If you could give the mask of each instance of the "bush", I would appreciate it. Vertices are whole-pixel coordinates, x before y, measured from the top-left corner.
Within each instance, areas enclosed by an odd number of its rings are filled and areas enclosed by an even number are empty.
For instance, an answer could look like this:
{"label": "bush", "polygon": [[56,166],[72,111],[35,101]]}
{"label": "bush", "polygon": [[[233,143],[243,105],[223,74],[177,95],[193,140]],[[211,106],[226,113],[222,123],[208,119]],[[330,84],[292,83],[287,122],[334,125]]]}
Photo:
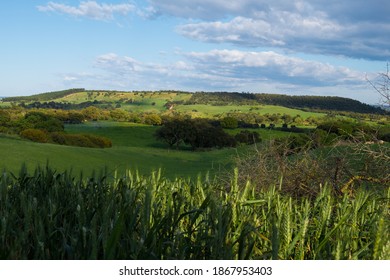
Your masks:
{"label": "bush", "polygon": [[162,120],[160,116],[156,114],[146,114],[144,118],[144,122],[145,124],[158,126],[162,124]]}
{"label": "bush", "polygon": [[224,117],[220,122],[222,128],[229,129],[234,129],[238,127],[238,120],[236,118],[232,117]]}
{"label": "bush", "polygon": [[112,147],[112,143],[110,139],[104,137],[88,134],[74,134],[56,133],[52,133],[51,136],[51,140],[55,143],[62,145],[75,146],[81,147],[100,148],[107,148]]}
{"label": "bush", "polygon": [[27,130],[23,130],[20,134],[20,136],[26,139],[28,139],[34,142],[45,143],[49,141],[49,137],[48,133],[42,130],[38,129],[25,129]]}
{"label": "bush", "polygon": [[25,115],[25,117],[18,122],[18,126],[19,126],[21,130],[31,129],[35,129],[42,130],[49,132],[59,131],[63,131],[64,129],[63,122],[58,119],[49,115],[39,112],[30,112]]}
{"label": "bush", "polygon": [[237,135],[236,133],[235,138],[238,142],[248,144],[252,144],[256,143],[261,142],[261,139],[259,133],[255,132],[251,132],[248,130],[241,130]]}

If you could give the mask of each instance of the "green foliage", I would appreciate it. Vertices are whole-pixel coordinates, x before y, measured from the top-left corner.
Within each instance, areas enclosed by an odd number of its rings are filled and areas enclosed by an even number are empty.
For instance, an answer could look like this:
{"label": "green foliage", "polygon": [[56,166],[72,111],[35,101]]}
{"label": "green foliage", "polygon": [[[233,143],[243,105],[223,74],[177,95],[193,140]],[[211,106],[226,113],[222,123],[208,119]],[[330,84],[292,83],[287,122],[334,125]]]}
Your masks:
{"label": "green foliage", "polygon": [[39,129],[30,128],[32,129],[27,129],[23,130],[20,134],[20,136],[26,139],[28,139],[34,142],[45,143],[47,143],[48,142],[50,138],[47,132]]}
{"label": "green foliage", "polygon": [[160,116],[156,114],[146,114],[144,117],[144,123],[150,125],[160,125],[162,124],[162,120]]}
{"label": "green foliage", "polygon": [[220,123],[222,127],[222,128],[229,129],[234,129],[238,127],[238,120],[236,118],[232,117],[224,117],[221,121],[220,119]]}
{"label": "green foliage", "polygon": [[4,98],[3,101],[6,102],[20,102],[25,101],[23,102],[34,101],[45,101],[63,97],[71,94],[77,92],[82,92],[86,90],[83,88],[76,88],[74,89],[69,89],[67,90],[50,92],[38,94],[30,96],[10,97]]}
{"label": "green foliage", "polygon": [[331,120],[326,120],[317,126],[317,128],[325,131],[329,133],[332,133],[341,137],[344,139],[350,139],[363,133],[368,134],[375,134],[375,129],[364,123],[350,120],[338,119],[329,119]]}
{"label": "green foliage", "polygon": [[59,131],[63,131],[64,129],[63,123],[59,119],[44,113],[31,111],[27,113],[24,118],[20,120],[17,124],[20,128],[22,130],[28,129],[30,128],[43,130],[49,132]]}
{"label": "green foliage", "polygon": [[0,126],[8,126],[10,124],[11,118],[9,112],[5,110],[1,109],[0,110]]}
{"label": "green foliage", "polygon": [[112,178],[106,173],[77,180],[68,172],[58,173],[47,167],[37,169],[31,175],[23,167],[16,177],[4,171],[0,176],[0,259],[124,259],[128,260],[167,259],[203,260],[272,259],[326,259],[388,259],[390,239],[388,233],[390,229],[389,208],[390,193],[388,188],[376,191],[360,190],[353,197],[348,195],[336,196],[325,185],[314,199],[302,198],[298,200],[283,194],[274,186],[262,192],[256,192],[254,186],[249,183],[241,184],[237,181],[237,170],[228,182],[211,181],[207,179],[189,180],[176,179],[172,181],[162,177],[159,171],[145,177],[129,171],[122,176]]}
{"label": "green foliage", "polygon": [[248,144],[253,144],[261,142],[261,139],[259,133],[255,131],[243,130],[242,130],[237,134],[236,133],[235,138],[238,142]]}
{"label": "green foliage", "polygon": [[339,97],[321,96],[293,96],[277,94],[254,94],[227,92],[201,92],[193,94],[186,104],[207,104],[216,106],[236,104],[237,105],[254,105],[258,104],[273,105],[277,105],[292,108],[309,108],[314,110],[350,111],[349,112],[363,113],[386,114],[384,110],[360,102],[352,99]]}
{"label": "green foliage", "polygon": [[49,132],[46,130],[33,128],[29,128],[22,131],[19,135],[23,138],[28,139],[34,142],[45,143],[49,143],[47,142],[63,145],[73,146],[95,148],[107,148],[112,147],[112,143],[110,139],[104,137],[91,134],[68,134],[62,131]]}
{"label": "green foliage", "polygon": [[182,143],[184,143],[191,146],[193,150],[207,148],[212,148],[216,147],[220,148],[225,147],[232,147],[236,146],[236,141],[232,136],[223,131],[222,127],[212,125],[210,121],[206,119],[173,119],[165,122],[162,127],[157,130],[155,134],[156,139],[166,142],[171,147],[175,144],[177,148]]}
{"label": "green foliage", "polygon": [[68,134],[60,132],[55,132],[50,134],[52,142],[63,145],[83,147],[96,148],[108,148],[112,147],[112,143],[111,140],[105,137],[98,136],[90,134]]}

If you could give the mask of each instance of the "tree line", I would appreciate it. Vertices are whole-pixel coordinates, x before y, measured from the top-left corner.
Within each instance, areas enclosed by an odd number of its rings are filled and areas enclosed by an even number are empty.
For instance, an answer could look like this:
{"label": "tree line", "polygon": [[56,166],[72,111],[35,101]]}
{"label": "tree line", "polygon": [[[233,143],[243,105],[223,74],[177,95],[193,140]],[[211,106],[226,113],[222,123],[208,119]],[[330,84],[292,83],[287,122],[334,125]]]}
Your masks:
{"label": "tree line", "polygon": [[47,92],[33,95],[29,96],[25,96],[9,97],[3,98],[4,103],[5,102],[22,102],[43,101],[48,101],[54,99],[61,98],[74,93],[86,91],[85,90],[84,88],[72,88],[74,89],[70,89],[59,91]]}
{"label": "tree line", "polygon": [[174,118],[164,122],[160,128],[155,133],[155,138],[168,144],[170,148],[176,147],[177,150],[182,145],[189,145],[193,151],[194,150],[212,148],[235,147],[240,143],[251,144],[261,141],[260,135],[256,132],[251,132],[247,130],[244,130],[234,136],[227,133],[218,122],[212,121],[211,120],[198,118],[194,119],[187,118],[183,119],[178,118]]}
{"label": "tree line", "polygon": [[308,109],[315,110],[347,111],[359,113],[372,114],[387,114],[389,113],[380,108],[369,105],[353,99],[333,96],[305,96],[307,95],[295,96],[276,94],[257,93],[255,94],[249,93],[227,92],[198,92],[193,94],[186,104],[192,105],[197,104],[205,104],[218,106],[227,105],[257,105],[261,104],[266,105],[273,105],[282,106],[290,108]]}

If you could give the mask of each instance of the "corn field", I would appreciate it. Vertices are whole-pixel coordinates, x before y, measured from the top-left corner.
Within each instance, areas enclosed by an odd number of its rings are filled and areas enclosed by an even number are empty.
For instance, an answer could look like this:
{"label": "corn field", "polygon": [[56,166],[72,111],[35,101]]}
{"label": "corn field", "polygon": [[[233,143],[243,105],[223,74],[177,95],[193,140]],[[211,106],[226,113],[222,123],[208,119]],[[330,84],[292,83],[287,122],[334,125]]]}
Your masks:
{"label": "corn field", "polygon": [[145,177],[130,171],[122,175],[94,174],[88,177],[74,176],[70,172],[58,173],[49,167],[38,168],[30,175],[24,166],[17,176],[4,171],[0,176],[0,259],[198,259],[223,259],[227,260],[244,259],[390,259],[390,188],[371,190],[359,190],[339,196],[333,194],[329,187],[324,186],[315,198],[294,198],[281,192],[282,183],[259,192],[249,181],[244,185],[238,185],[238,173],[236,169],[229,184],[203,176],[195,180],[183,179],[167,180],[158,170]]}

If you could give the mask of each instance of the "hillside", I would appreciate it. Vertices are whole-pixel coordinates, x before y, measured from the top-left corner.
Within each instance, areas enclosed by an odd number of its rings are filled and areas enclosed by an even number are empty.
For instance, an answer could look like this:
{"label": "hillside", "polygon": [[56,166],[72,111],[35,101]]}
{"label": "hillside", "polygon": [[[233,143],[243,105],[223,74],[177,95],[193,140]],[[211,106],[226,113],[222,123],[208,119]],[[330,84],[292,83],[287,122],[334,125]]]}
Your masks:
{"label": "hillside", "polygon": [[87,90],[81,88],[52,92],[42,93],[30,96],[12,97],[4,98],[2,102],[13,102],[20,103],[28,108],[78,109],[90,106],[111,107],[127,109],[135,111],[151,109],[161,111],[171,106],[186,105],[230,106],[245,105],[255,106],[262,105],[282,106],[288,108],[319,112],[337,111],[340,112],[350,112],[368,114],[388,114],[388,112],[382,108],[376,106],[372,106],[353,99],[340,97],[328,96],[306,96],[308,95],[296,96],[278,94],[256,93],[257,94],[230,92],[200,92],[164,91],[135,91],[127,92],[117,91]]}
{"label": "hillside", "polygon": [[43,101],[49,101],[54,99],[63,97],[69,95],[73,93],[85,91],[85,89],[83,88],[75,88],[73,89],[68,89],[66,90],[49,92],[41,93],[29,96],[27,96],[7,97],[3,98],[3,102],[24,102]]}
{"label": "hillside", "polygon": [[238,104],[253,105],[257,104],[283,106],[283,107],[304,109],[313,110],[348,111],[349,112],[362,113],[385,114],[386,112],[380,108],[365,104],[353,99],[347,98],[328,96],[294,96],[278,94],[268,94],[264,93],[258,94],[238,93],[216,92],[201,92],[193,94],[191,98],[187,103],[190,104],[206,104],[219,106],[224,105]]}

